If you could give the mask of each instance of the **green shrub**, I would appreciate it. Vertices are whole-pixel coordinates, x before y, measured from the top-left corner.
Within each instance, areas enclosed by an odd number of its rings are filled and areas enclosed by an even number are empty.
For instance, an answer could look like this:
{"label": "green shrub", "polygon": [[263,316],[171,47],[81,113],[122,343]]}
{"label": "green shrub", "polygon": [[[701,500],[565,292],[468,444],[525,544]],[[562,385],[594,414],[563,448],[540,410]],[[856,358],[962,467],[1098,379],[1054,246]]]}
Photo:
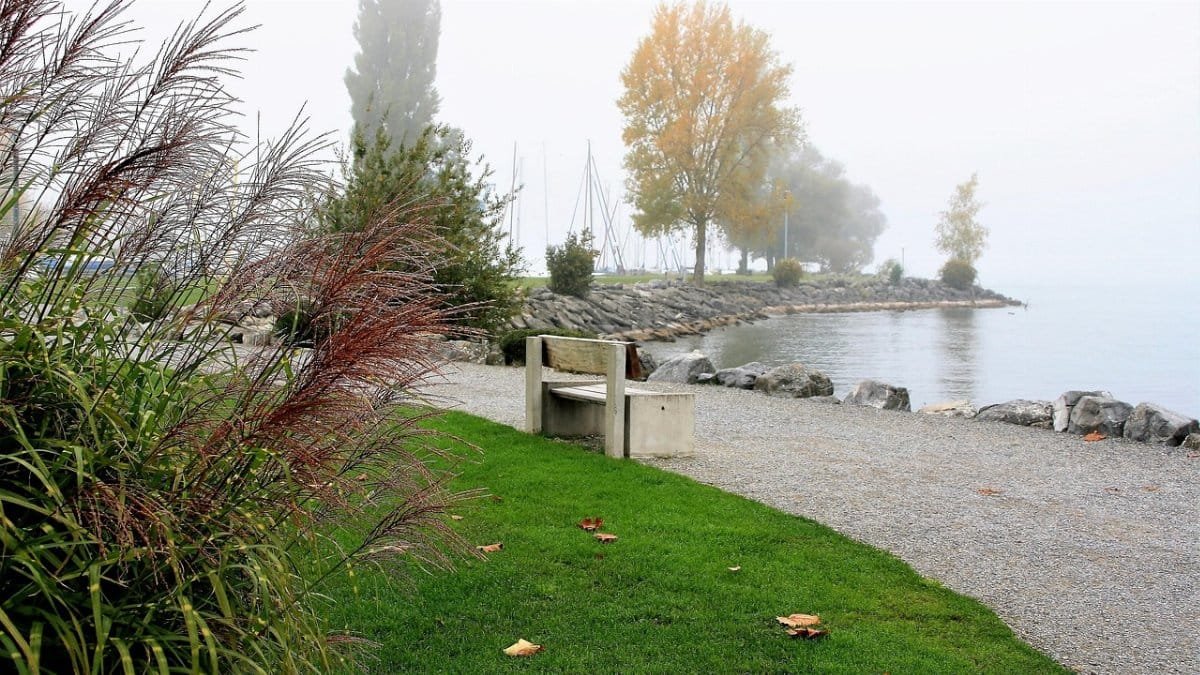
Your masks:
{"label": "green shrub", "polygon": [[546,262],[550,277],[548,287],[554,293],[582,298],[587,297],[594,269],[595,252],[592,248],[593,239],[591,233],[585,232],[580,235],[570,233],[561,247],[548,246],[546,252]]}
{"label": "green shrub", "polygon": [[965,291],[972,287],[976,278],[976,271],[972,265],[960,259],[950,259],[944,264],[939,273],[941,281],[952,288]]}
{"label": "green shrub", "polygon": [[274,324],[275,333],[282,343],[292,346],[313,348],[335,332],[336,325],[331,326],[330,322],[335,320],[328,317],[318,316],[311,303],[302,301],[296,304],[293,308],[280,313]]}
{"label": "green shrub", "polygon": [[893,258],[889,258],[879,265],[877,275],[881,279],[885,279],[889,284],[894,285],[899,284],[903,277],[904,270],[900,262]]}
{"label": "green shrub", "polygon": [[504,356],[506,365],[524,364],[526,356],[526,338],[534,336],[546,335],[592,339],[597,338],[597,334],[584,331],[578,331],[566,329],[523,329],[506,332],[499,338],[499,346]]}
{"label": "green shrub", "polygon": [[135,295],[130,310],[134,318],[141,323],[156,321],[165,318],[171,311],[177,299],[175,284],[172,283],[172,278],[157,264],[149,264],[138,270],[135,276]]}
{"label": "green shrub", "polygon": [[793,258],[786,258],[777,261],[772,271],[772,276],[776,284],[780,287],[793,287],[797,285],[804,274],[802,264],[797,260]]}
{"label": "green shrub", "polygon": [[[442,564],[465,547],[440,518],[449,502],[418,412],[403,406],[434,366],[428,334],[449,332],[429,273],[383,274],[380,269],[431,270],[430,255],[444,246],[427,223],[388,212],[354,232],[335,234],[306,227],[313,217],[306,197],[332,189],[315,156],[323,146],[293,128],[241,169],[256,180],[252,190],[240,185],[227,156],[253,158],[258,154],[235,144],[233,100],[220,82],[237,51],[222,36],[237,35],[236,8],[183,27],[162,50],[132,50],[123,14],[104,10],[85,22],[53,3],[18,0],[5,5],[21,19],[2,23],[14,95],[0,99],[0,118],[22,126],[21,143],[8,147],[10,165],[21,167],[21,194],[0,201],[0,221],[12,226],[0,265],[0,672],[101,673],[328,673],[342,668],[338,646],[354,641],[324,625],[322,581],[357,560],[396,566]],[[298,296],[311,299],[312,314],[345,317],[306,361],[288,361],[290,350],[264,350],[248,362],[228,359],[228,345],[203,339],[176,340],[185,325],[201,324],[197,334],[214,333],[227,309],[262,302],[280,305]],[[156,260],[199,231],[204,233],[194,268],[171,268],[171,285],[205,291],[206,298],[179,314],[163,311]],[[129,268],[146,270],[142,327],[123,317]],[[22,196],[51,206],[41,219],[13,211]],[[320,535],[344,522],[335,545],[322,545]],[[158,53],[151,64],[135,54]]]}
{"label": "green shrub", "polygon": [[[322,227],[331,231],[360,231],[388,212],[418,217],[429,221],[447,245],[439,247],[437,259],[421,263],[434,263],[433,280],[440,290],[440,309],[450,309],[454,321],[485,331],[496,330],[516,312],[520,304],[518,274],[523,268],[520,249],[498,224],[514,197],[491,189],[491,168],[480,160],[473,163],[471,143],[460,130],[441,125],[430,125],[414,139],[392,139],[380,131],[376,137],[367,139],[358,127],[353,136],[344,192],[326,201],[318,216]],[[418,213],[411,207],[418,203],[423,205]]]}

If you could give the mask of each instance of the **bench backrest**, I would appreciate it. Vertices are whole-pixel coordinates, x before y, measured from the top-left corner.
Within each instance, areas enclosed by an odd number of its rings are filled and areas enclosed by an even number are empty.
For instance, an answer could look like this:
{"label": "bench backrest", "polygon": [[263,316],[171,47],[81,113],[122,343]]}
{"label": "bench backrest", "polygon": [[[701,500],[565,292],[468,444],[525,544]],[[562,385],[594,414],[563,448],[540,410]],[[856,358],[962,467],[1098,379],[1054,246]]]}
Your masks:
{"label": "bench backrest", "polygon": [[601,340],[553,336],[541,336],[542,354],[541,362],[543,366],[559,371],[607,376],[611,351],[614,345],[621,345],[625,352],[624,376],[628,379],[641,379],[642,371],[635,344]]}

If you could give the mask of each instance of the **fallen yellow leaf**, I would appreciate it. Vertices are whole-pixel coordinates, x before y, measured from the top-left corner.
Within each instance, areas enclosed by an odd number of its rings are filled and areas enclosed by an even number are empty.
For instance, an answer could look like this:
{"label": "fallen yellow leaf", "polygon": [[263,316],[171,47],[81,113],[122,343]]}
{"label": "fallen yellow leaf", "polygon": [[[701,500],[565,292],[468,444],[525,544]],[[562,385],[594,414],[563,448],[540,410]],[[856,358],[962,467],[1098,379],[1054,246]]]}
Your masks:
{"label": "fallen yellow leaf", "polygon": [[734,573],[741,571],[741,566],[734,566],[726,568],[730,571]]}
{"label": "fallen yellow leaf", "polygon": [[463,520],[464,517],[460,515],[451,515],[450,517],[452,520],[459,521]]}
{"label": "fallen yellow leaf", "polygon": [[532,656],[545,648],[542,645],[534,644],[524,639],[518,639],[518,641],[502,651],[509,656],[523,657]]}
{"label": "fallen yellow leaf", "polygon": [[1082,438],[1087,442],[1094,442],[1103,440],[1107,438],[1107,436],[1098,432],[1092,432],[1087,434]]}
{"label": "fallen yellow leaf", "polygon": [[824,630],[805,627],[800,628],[790,629],[786,632],[790,637],[813,640],[825,637],[828,635],[828,631]]}
{"label": "fallen yellow leaf", "polygon": [[503,549],[503,543],[496,543],[494,544],[477,546],[476,548],[481,551],[485,553],[492,553],[497,552]]}
{"label": "fallen yellow leaf", "polygon": [[602,543],[610,543],[618,539],[617,535],[606,533],[597,533],[592,536]]}
{"label": "fallen yellow leaf", "polygon": [[593,532],[599,529],[603,524],[603,519],[598,517],[583,518],[578,524],[579,527],[584,530],[589,532]]}
{"label": "fallen yellow leaf", "polygon": [[788,616],[780,616],[776,618],[780,624],[790,628],[797,628],[816,625],[820,623],[820,618],[818,615],[798,614],[792,614]]}

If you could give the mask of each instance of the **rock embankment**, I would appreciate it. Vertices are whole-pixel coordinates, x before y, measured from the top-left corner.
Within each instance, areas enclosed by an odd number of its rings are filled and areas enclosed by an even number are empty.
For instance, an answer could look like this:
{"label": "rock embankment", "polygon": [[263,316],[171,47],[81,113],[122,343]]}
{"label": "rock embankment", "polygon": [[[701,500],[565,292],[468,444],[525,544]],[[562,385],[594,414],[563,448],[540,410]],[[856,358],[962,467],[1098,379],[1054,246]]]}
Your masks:
{"label": "rock embankment", "polygon": [[874,277],[803,280],[794,288],[781,288],[771,283],[716,281],[700,288],[684,282],[659,280],[636,284],[593,284],[587,299],[555,294],[543,287],[530,292],[520,313],[510,321],[513,329],[573,329],[638,341],[671,339],[745,321],[759,320],[773,314],[901,310],[954,306],[997,307],[1020,304],[996,292],[977,287],[967,291],[956,290],[934,280],[908,278],[895,285]]}

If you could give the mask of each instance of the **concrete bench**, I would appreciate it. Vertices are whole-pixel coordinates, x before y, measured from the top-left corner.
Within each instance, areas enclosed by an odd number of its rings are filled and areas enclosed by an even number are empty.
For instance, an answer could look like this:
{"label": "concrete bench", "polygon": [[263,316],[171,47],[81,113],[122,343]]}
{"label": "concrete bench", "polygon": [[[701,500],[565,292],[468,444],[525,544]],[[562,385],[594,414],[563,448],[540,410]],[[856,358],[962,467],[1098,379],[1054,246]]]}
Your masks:
{"label": "concrete bench", "polygon": [[[533,336],[526,340],[526,428],[528,432],[563,437],[605,435],[605,454],[611,457],[670,457],[689,456],[693,453],[694,394],[663,393],[627,387],[625,379],[636,377],[640,367],[635,345],[621,342],[550,336]],[[543,380],[543,366],[559,371],[606,376],[604,380],[588,381]]]}

